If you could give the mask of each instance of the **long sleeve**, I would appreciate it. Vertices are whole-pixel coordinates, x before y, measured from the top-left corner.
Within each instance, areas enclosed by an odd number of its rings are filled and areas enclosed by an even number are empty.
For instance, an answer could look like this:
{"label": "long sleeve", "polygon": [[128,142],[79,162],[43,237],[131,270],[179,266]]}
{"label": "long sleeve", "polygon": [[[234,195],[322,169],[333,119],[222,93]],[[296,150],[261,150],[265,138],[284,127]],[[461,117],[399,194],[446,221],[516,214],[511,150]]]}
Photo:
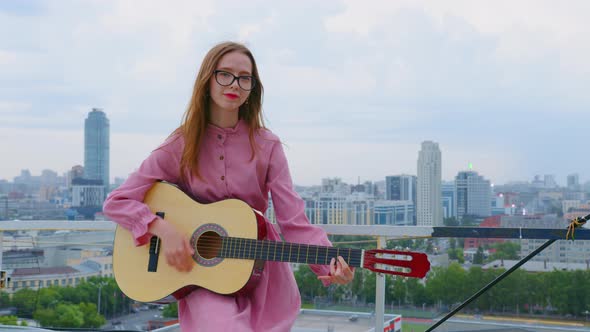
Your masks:
{"label": "long sleeve", "polygon": [[[267,184],[269,187],[278,224],[285,239],[288,242],[311,244],[325,246],[332,246],[324,230],[310,223],[305,213],[305,203],[295,191],[293,185],[286,157],[281,142],[276,142],[272,150],[267,178]],[[319,276],[329,274],[329,267],[324,265],[310,265],[310,268]],[[324,282],[326,286],[330,282]]]}
{"label": "long sleeve", "polygon": [[155,150],[145,159],[137,170],[131,174],[127,180],[118,188],[110,193],[103,206],[103,212],[107,217],[130,231],[133,235],[136,245],[143,245],[149,240],[148,225],[157,218],[143,202],[144,197],[146,193],[156,181],[161,180],[173,183],[178,183],[179,179],[179,169],[180,157],[182,150],[182,138],[178,136],[171,136],[162,145]]}

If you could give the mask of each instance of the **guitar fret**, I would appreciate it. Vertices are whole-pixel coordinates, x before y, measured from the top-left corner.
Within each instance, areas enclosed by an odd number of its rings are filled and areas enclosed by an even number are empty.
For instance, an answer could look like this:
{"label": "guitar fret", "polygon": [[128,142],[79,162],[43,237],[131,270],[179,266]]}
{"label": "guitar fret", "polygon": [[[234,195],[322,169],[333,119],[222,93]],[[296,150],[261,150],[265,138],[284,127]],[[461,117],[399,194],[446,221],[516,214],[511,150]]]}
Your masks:
{"label": "guitar fret", "polygon": [[238,244],[239,242],[238,251],[238,258],[242,259],[243,257],[244,250],[243,247],[243,239],[239,238],[238,239]]}
{"label": "guitar fret", "polygon": [[315,264],[319,263],[318,262],[319,247],[316,247],[316,251]]}
{"label": "guitar fret", "polygon": [[352,248],[349,248],[348,259],[348,263],[350,266],[350,257]]}
{"label": "guitar fret", "polygon": [[[280,241],[260,240],[245,238],[221,237],[221,247],[218,255],[223,258],[251,259],[254,260],[260,259],[268,261],[294,262],[299,263],[329,265],[332,258],[338,259],[339,256],[343,256],[348,265],[352,267],[360,267],[360,263],[362,250],[350,248],[342,248],[327,246],[320,246]],[[305,246],[305,252],[302,252],[302,246]],[[293,250],[296,245],[296,252]]]}
{"label": "guitar fret", "polygon": [[233,238],[228,238],[229,244],[228,257],[232,257],[232,250]]}
{"label": "guitar fret", "polygon": [[285,253],[285,242],[282,242],[282,246],[281,259],[279,260],[284,261],[285,261],[284,255]]}
{"label": "guitar fret", "polygon": [[249,252],[250,246],[249,247],[250,242],[249,239],[247,239],[243,242],[245,242],[245,246],[244,244],[245,249],[244,258],[249,259],[250,257],[250,250]]}
{"label": "guitar fret", "polygon": [[238,241],[239,245],[238,254],[238,258],[243,258],[243,249],[242,247],[243,243],[242,239],[239,238]]}

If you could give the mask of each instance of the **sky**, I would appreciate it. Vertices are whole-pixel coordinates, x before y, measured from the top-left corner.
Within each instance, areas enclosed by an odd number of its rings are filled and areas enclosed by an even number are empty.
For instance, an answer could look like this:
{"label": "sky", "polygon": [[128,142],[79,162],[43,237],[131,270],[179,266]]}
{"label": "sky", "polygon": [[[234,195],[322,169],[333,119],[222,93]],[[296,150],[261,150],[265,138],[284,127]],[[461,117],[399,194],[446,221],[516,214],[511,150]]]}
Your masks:
{"label": "sky", "polygon": [[111,177],[126,177],[179,125],[191,95],[196,74],[205,53],[218,42],[229,40],[245,43],[255,55],[265,90],[263,107],[266,125],[283,140],[295,184],[316,185],[325,177],[338,177],[349,183],[383,180],[386,175],[415,174],[421,141],[437,141],[442,153],[442,179],[450,180],[471,162],[473,169],[494,183],[531,180],[534,175],[552,174],[563,185],[568,174],[578,173],[582,182],[590,180],[587,128],[590,121],[590,25],[587,21],[590,1],[498,0],[398,1],[262,1],[154,1],[72,0],[1,0],[0,6],[0,179],[12,180],[23,168],[38,176],[44,168],[62,173],[83,162],[84,120],[93,107],[102,108],[111,122]]}

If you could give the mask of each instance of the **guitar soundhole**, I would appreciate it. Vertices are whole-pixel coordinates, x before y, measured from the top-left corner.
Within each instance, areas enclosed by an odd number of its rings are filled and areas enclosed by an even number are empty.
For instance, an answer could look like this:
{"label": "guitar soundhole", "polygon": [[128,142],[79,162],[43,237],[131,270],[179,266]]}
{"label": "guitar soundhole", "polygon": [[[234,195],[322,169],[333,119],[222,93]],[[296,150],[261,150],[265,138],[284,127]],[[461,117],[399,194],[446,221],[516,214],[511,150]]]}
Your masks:
{"label": "guitar soundhole", "polygon": [[210,231],[205,232],[198,238],[196,247],[198,255],[206,259],[212,259],[218,257],[221,250],[222,245],[222,241],[220,236],[217,232]]}

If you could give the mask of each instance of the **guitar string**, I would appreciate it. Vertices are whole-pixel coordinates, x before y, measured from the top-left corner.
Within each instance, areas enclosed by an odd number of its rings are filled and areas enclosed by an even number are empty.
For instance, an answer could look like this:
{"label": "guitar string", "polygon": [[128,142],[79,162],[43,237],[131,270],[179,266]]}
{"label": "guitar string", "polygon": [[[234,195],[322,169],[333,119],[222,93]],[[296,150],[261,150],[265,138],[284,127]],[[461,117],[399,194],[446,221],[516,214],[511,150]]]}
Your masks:
{"label": "guitar string", "polygon": [[[329,250],[344,250],[342,251],[350,250],[359,253],[363,249],[353,248],[343,248],[327,246],[309,245],[311,244],[283,242],[268,240],[260,240],[249,238],[225,237],[206,236],[199,237],[205,241],[197,241],[200,243],[209,245],[213,243],[214,244],[205,248],[223,248],[223,244],[236,244],[248,246],[251,249],[240,251],[241,252],[251,251],[252,247],[264,246],[264,244],[268,244],[268,250],[272,244],[274,250],[281,248],[279,250],[286,250],[287,246],[291,247],[295,245],[300,246],[304,246],[312,248],[312,250],[320,250],[324,249]],[[399,253],[390,253],[390,255],[399,256],[412,256],[412,253]]]}
{"label": "guitar string", "polygon": [[[355,257],[350,258],[348,264],[357,267],[364,268],[368,265],[372,265],[374,257],[365,257],[365,266],[360,266],[362,259],[362,249],[350,248],[342,248],[295,243],[266,240],[260,240],[248,238],[226,237],[202,235],[197,243],[201,244],[198,248],[207,249],[212,249],[223,255],[233,255],[239,257],[222,257],[225,258],[245,258],[238,255],[252,252],[253,243],[257,249],[261,245],[261,256],[264,256],[264,246],[267,245],[266,250],[267,261],[269,261],[269,253],[273,248],[276,254],[276,249],[285,250],[287,245],[292,246],[294,245],[307,247],[306,256],[300,256],[298,251],[297,261],[300,257],[304,257],[305,263],[321,265],[328,265],[327,260],[334,252],[338,253],[341,249],[355,251]],[[408,267],[392,266],[398,270],[383,270],[382,272],[387,273],[410,276],[412,269]],[[316,251],[318,258],[315,262],[309,259],[309,249]],[[283,252],[278,259],[274,259],[271,261],[283,261]],[[396,256],[412,256],[409,254],[397,254],[390,254]],[[385,262],[379,262],[380,265],[392,265]],[[379,257],[379,259],[394,260],[393,258],[389,258]],[[324,257],[323,248],[327,250]],[[237,245],[232,250],[231,245]],[[238,245],[241,249],[235,250]],[[229,243],[230,247],[224,246]],[[327,263],[322,264],[322,260]],[[249,249],[245,248],[249,245]]]}
{"label": "guitar string", "polygon": [[[279,247],[290,245],[290,243],[285,243],[277,241],[270,241],[241,238],[220,237],[208,236],[202,236],[198,246],[203,249],[213,249],[221,251],[229,251],[233,254],[240,254],[251,253],[253,245],[251,241],[255,241],[255,245],[258,249],[261,245],[263,251],[264,251],[264,246],[267,245],[266,252],[262,252],[261,255],[269,252],[274,249],[275,253],[277,249],[282,250],[284,249]],[[318,257],[325,260],[325,255],[319,251],[327,248],[332,251],[345,249],[349,248],[341,248],[294,243],[292,245],[300,245],[308,247],[313,252],[314,250],[318,251]],[[229,240],[226,244],[237,245],[235,244],[243,245],[245,241],[250,241],[244,247],[248,245],[250,249],[245,249],[234,250],[223,246],[223,242]],[[360,264],[360,258],[352,257],[349,262]],[[361,249],[357,249],[351,248],[352,251],[356,251],[355,255],[361,254]],[[327,257],[332,256],[329,254],[335,254],[332,252],[328,252]],[[281,257],[285,255],[282,253]],[[308,259],[307,261],[312,261]]]}
{"label": "guitar string", "polygon": [[[267,244],[267,261],[269,261],[268,254],[272,249],[278,249],[279,244],[284,250],[283,242],[264,240],[258,240],[247,238],[223,237],[207,236],[206,235],[199,238],[205,240],[201,242],[207,242],[208,244],[199,247],[206,249],[215,249],[220,251],[218,252],[230,251],[228,247],[223,247],[224,242],[246,242],[243,240],[251,241],[262,246],[262,250],[264,250],[264,244]],[[328,263],[322,264],[321,260],[327,261],[335,249],[337,252],[341,249],[347,250],[345,249],[356,250],[355,254],[361,254],[362,249],[350,248],[342,248],[322,246],[293,243],[293,245],[303,245],[309,247],[313,247],[318,249],[318,256],[320,260],[314,262],[307,259],[309,256],[306,255],[305,263],[321,265],[329,265]],[[381,272],[403,275],[411,275],[412,269],[408,267],[396,266],[392,266],[398,270],[386,270]],[[222,257],[225,258],[247,258],[245,257],[239,257],[240,254],[251,253],[252,251],[251,245],[249,249],[241,249],[237,251],[232,251],[228,254],[238,256],[238,257]],[[359,257],[352,257],[348,263],[350,265],[363,268],[365,266],[360,266],[361,258]],[[327,257],[323,256],[323,254],[320,256],[319,249],[325,249],[328,248]],[[371,264],[374,257],[366,257],[365,263]],[[391,254],[394,256],[410,256],[412,255],[398,254]],[[375,264],[386,265],[391,265],[385,262]],[[281,259],[278,260],[274,259],[270,261],[284,261]],[[292,244],[290,243],[285,243],[285,246]],[[216,245],[208,245],[213,242]],[[382,259],[388,260],[388,258],[379,258]],[[271,244],[275,246],[271,249]],[[265,253],[261,252],[261,256]],[[283,254],[279,256],[282,258]],[[221,247],[219,245],[221,241]]]}
{"label": "guitar string", "polygon": [[[334,250],[347,249],[349,248],[340,248],[294,243],[287,243],[276,241],[257,240],[248,238],[224,237],[210,236],[204,235],[199,238],[202,249],[212,249],[219,250],[219,252],[228,251],[230,253],[221,253],[239,256],[239,254],[251,254],[253,249],[258,249],[258,247],[262,246],[261,256],[264,254],[264,245],[267,244],[267,257],[270,250],[274,249],[276,255],[277,248],[282,252],[278,261],[282,261],[284,254],[283,250],[285,250],[287,245],[289,245],[291,250],[292,245],[303,245],[312,250],[312,255],[315,248],[317,257],[316,262],[320,261],[325,261],[332,256]],[[360,258],[352,257],[348,263],[352,265],[360,265]],[[235,244],[245,248],[236,250],[224,246],[226,243],[230,245]],[[350,250],[355,250],[355,256],[361,253],[358,249],[350,248]],[[396,254],[391,254],[395,256],[410,256],[412,255]],[[326,253],[321,252],[319,251],[325,249],[326,249]],[[306,256],[306,262],[314,260],[308,260]],[[381,258],[385,260],[389,258]]]}

